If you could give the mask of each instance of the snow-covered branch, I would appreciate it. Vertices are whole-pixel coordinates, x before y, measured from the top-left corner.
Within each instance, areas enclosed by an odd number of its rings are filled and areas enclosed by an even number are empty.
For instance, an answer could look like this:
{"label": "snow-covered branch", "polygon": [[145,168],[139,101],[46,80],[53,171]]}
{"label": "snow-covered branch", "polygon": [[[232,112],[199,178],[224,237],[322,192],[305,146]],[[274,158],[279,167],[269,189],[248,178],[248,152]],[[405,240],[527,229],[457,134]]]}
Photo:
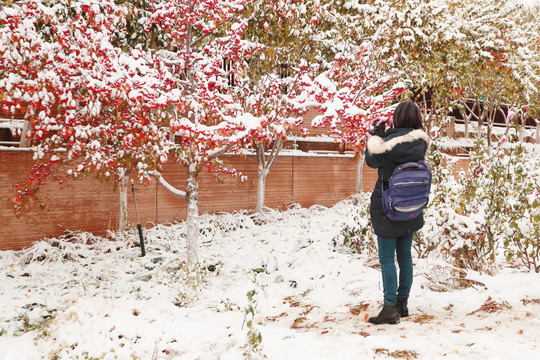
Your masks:
{"label": "snow-covered branch", "polygon": [[209,160],[214,159],[224,154],[231,149],[234,145],[233,144],[229,144],[227,145],[217,149],[211,150],[213,151],[208,152],[208,158]]}
{"label": "snow-covered branch", "polygon": [[176,188],[166,181],[161,174],[160,174],[156,172],[152,172],[148,175],[150,175],[156,179],[158,183],[172,194],[177,197],[185,200],[187,197],[186,191],[182,191]]}

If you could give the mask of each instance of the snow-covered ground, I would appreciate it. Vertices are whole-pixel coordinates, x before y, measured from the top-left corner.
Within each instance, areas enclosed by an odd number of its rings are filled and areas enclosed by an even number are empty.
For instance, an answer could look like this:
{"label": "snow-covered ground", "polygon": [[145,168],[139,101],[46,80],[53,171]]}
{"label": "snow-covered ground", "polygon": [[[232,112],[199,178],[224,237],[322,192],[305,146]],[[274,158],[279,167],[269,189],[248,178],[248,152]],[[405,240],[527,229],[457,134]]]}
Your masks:
{"label": "snow-covered ground", "polygon": [[529,6],[540,6],[540,0],[518,0],[519,3],[522,3]]}
{"label": "snow-covered ground", "polygon": [[[347,247],[334,245],[334,241],[356,213],[354,201],[348,200],[331,207],[294,208],[284,212],[269,210],[257,218],[243,213],[201,216],[202,236],[199,255],[202,266],[189,280],[183,266],[185,255],[184,224],[160,225],[146,231],[147,255],[141,258],[135,231],[122,241],[112,241],[82,233],[36,243],[32,248],[17,252],[0,251],[0,360],[65,359],[230,359],[255,358],[308,360],[325,359],[534,359],[540,352],[540,274],[505,266],[492,276],[468,271],[462,287],[452,280],[454,269],[439,256],[415,260],[415,279],[410,300],[410,316],[397,325],[372,326],[365,319],[379,312],[382,297],[381,280],[375,253],[359,253]],[[256,339],[260,333],[262,341],[248,341],[248,334]]]}

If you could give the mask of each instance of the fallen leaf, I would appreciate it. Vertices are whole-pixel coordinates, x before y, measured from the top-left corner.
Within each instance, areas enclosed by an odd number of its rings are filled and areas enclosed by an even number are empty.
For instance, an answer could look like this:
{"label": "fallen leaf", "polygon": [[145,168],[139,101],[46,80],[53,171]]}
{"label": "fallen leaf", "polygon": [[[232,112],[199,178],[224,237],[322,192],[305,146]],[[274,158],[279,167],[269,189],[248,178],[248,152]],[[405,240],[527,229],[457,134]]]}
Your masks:
{"label": "fallen leaf", "polygon": [[266,317],[266,320],[271,321],[275,321],[279,318],[288,316],[289,315],[285,312],[284,312],[279,315],[274,316]]}
{"label": "fallen leaf", "polygon": [[413,318],[412,319],[413,322],[418,323],[424,323],[428,321],[433,320],[435,317],[431,315],[429,315],[423,314],[425,315],[420,315]]}
{"label": "fallen leaf", "polygon": [[302,324],[305,322],[306,318],[304,317],[300,317],[296,318],[291,326],[291,328],[295,329],[303,327]]}
{"label": "fallen leaf", "polygon": [[349,311],[354,315],[359,315],[369,307],[369,304],[365,303],[362,303],[358,305],[350,308]]}
{"label": "fallen leaf", "polygon": [[365,337],[370,336],[370,334],[366,332],[353,332],[353,334],[357,334],[362,336]]}
{"label": "fallen leaf", "polygon": [[498,303],[495,301],[490,297],[488,297],[488,298],[484,304],[478,309],[472,312],[467,314],[468,315],[472,315],[478,312],[494,313],[497,312],[501,311],[504,309],[511,309],[511,307],[508,303],[504,302],[502,303]]}

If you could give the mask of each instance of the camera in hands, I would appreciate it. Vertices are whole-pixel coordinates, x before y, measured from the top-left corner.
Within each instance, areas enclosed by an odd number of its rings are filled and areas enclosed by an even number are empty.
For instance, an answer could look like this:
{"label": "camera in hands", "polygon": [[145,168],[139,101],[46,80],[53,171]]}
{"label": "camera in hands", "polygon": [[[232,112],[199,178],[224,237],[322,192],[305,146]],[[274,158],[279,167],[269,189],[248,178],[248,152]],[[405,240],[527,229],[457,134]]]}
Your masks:
{"label": "camera in hands", "polygon": [[372,124],[372,127],[367,131],[372,135],[382,137],[384,137],[385,130],[388,118],[376,118]]}

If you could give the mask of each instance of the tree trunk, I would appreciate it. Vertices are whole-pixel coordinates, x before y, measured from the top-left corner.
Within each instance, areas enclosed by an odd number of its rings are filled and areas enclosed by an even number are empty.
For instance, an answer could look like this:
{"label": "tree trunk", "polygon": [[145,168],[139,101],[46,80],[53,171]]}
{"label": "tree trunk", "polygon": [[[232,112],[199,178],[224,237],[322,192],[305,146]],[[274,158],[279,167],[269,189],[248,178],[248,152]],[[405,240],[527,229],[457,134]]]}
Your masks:
{"label": "tree trunk", "polygon": [[475,110],[476,110],[478,106],[478,102],[474,102],[474,103],[471,109],[469,107],[466,100],[462,100],[462,104],[465,109],[462,113],[461,111],[462,116],[464,120],[464,137],[469,139],[470,135],[470,124],[474,117],[475,118],[479,119],[479,117],[475,114]]}
{"label": "tree trunk", "polygon": [[[465,103],[465,110],[462,111],[460,108],[459,112],[460,114],[463,119],[464,123],[464,137],[467,138],[469,137],[469,119],[470,119],[467,112],[468,108]],[[455,138],[457,138],[457,130],[455,130],[455,123],[454,126],[454,130]]]}
{"label": "tree trunk", "polygon": [[508,116],[508,114],[505,114],[501,107],[499,107],[497,111],[499,111],[502,115],[504,117],[505,123],[505,134],[504,136],[508,141],[509,137],[511,121]]}
{"label": "tree trunk", "polygon": [[492,138],[493,122],[495,114],[495,110],[493,109],[491,105],[489,105],[486,118],[487,122],[486,126],[487,130],[487,150],[488,156],[492,156],[493,151],[492,146]]}
{"label": "tree trunk", "polygon": [[[192,32],[193,20],[190,20],[188,24],[187,25],[186,44],[186,58],[189,59],[188,63],[187,63],[185,68],[186,76],[187,80],[191,83],[192,86],[195,86],[194,82],[193,75],[191,72],[191,50]],[[190,12],[190,15],[193,15],[194,9],[194,2],[189,0],[188,4]]]}
{"label": "tree trunk", "polygon": [[[528,114],[526,113],[520,115],[519,125],[520,125],[518,134],[518,138],[520,142],[523,142],[525,138],[526,126],[526,125]],[[536,138],[538,141],[538,121],[537,124],[537,134]]]}
{"label": "tree trunk", "polygon": [[[198,195],[199,189],[197,177],[198,177],[198,171],[195,163],[190,163],[188,167],[188,175],[186,189],[186,198],[187,216],[186,221],[187,225],[186,252],[187,257],[186,264],[189,271],[193,271],[197,263],[199,232],[199,210]],[[193,75],[191,72],[191,52],[192,30],[193,22],[191,19],[187,25],[186,44],[186,58],[189,59],[186,65],[186,76],[191,85],[195,86]],[[188,1],[188,5],[190,10],[190,15],[193,15],[194,7],[194,1]],[[197,122],[196,116],[193,122]]]}
{"label": "tree trunk", "polygon": [[526,124],[522,123],[522,126],[520,126],[518,134],[518,138],[520,142],[523,142],[525,138],[525,132],[526,130],[525,125]]}
{"label": "tree trunk", "polygon": [[536,121],[536,131],[535,135],[536,139],[536,144],[540,144],[540,121]]}
{"label": "tree trunk", "polygon": [[260,211],[264,207],[265,197],[265,189],[266,177],[268,173],[267,169],[266,171],[265,148],[264,141],[263,143],[259,143],[255,144],[255,149],[257,157],[258,169],[257,202],[255,211]]}
{"label": "tree trunk", "polygon": [[487,150],[488,156],[491,156],[493,152],[492,149],[491,132],[492,134],[492,124],[488,123],[487,126]]}
{"label": "tree trunk", "polygon": [[365,149],[362,149],[360,153],[359,154],[359,158],[357,163],[356,184],[356,194],[359,194],[363,192],[362,184],[363,182],[363,170],[365,155]]}
{"label": "tree trunk", "polygon": [[120,211],[119,217],[118,232],[124,232],[127,230],[128,220],[128,190],[129,176],[130,174],[128,170],[122,177],[120,184],[120,188],[119,192],[120,198],[120,207],[119,211]]}
{"label": "tree trunk", "polygon": [[426,94],[425,90],[422,94],[422,109],[424,121],[427,127],[427,132],[430,133],[432,128],[432,117],[428,110],[426,95]]}
{"label": "tree trunk", "polygon": [[25,120],[21,134],[19,147],[22,148],[26,148],[31,146],[31,140],[27,138],[28,131],[29,131],[31,126],[30,121],[26,120]]}
{"label": "tree trunk", "polygon": [[478,123],[477,136],[480,140],[482,137],[482,130],[483,122],[485,115],[485,110],[481,109],[483,108],[478,108],[480,109],[480,114],[478,117]]}
{"label": "tree trunk", "polygon": [[261,143],[255,145],[258,163],[258,177],[257,200],[256,211],[260,211],[264,207],[265,197],[265,190],[266,178],[279,154],[282,149],[283,145],[283,138],[278,138],[280,139],[275,140],[272,146],[272,150],[268,156],[265,155],[265,142]]}
{"label": "tree trunk", "polygon": [[265,189],[266,179],[268,172],[268,170],[264,168],[263,164],[259,162],[258,167],[258,179],[257,196],[257,200],[256,211],[260,211],[264,207],[265,199]]}
{"label": "tree trunk", "polygon": [[197,178],[198,176],[198,171],[195,164],[190,164],[188,167],[188,176],[186,190],[187,221],[187,245],[186,249],[187,257],[187,266],[189,270],[193,270],[198,261],[198,251],[199,229],[199,208],[198,197],[199,187]]}
{"label": "tree trunk", "polygon": [[493,145],[492,140],[493,128],[495,120],[496,115],[498,111],[498,107],[496,107],[495,102],[495,100],[491,100],[489,104],[488,105],[486,117],[487,123],[487,147],[488,155],[491,156],[493,152]]}

